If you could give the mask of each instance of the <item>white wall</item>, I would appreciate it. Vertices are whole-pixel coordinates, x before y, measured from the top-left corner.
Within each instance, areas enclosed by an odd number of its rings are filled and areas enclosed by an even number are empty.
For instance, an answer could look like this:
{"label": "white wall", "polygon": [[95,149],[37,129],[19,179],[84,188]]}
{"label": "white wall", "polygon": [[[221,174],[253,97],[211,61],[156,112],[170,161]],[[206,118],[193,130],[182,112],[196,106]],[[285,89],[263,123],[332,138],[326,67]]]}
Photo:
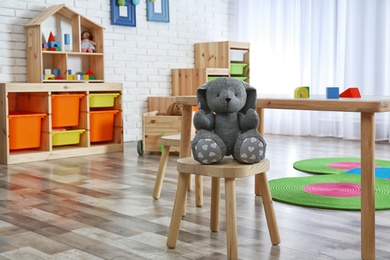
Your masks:
{"label": "white wall", "polygon": [[110,10],[110,0],[1,0],[0,8],[0,82],[26,82],[25,34],[23,25],[38,14],[48,6],[59,4],[64,4],[68,7],[105,27],[105,76],[106,82],[122,82],[124,86],[123,106],[124,124],[124,141],[136,141],[142,139],[142,114],[147,110],[147,97],[153,95],[171,95],[171,68],[190,68],[194,66],[194,52],[193,43],[200,42],[228,40],[232,21],[234,1],[230,0],[213,1],[209,0],[170,0],[170,23],[147,22],[146,17],[146,0],[141,0],[140,4],[136,6],[136,27],[115,26],[111,25]]}

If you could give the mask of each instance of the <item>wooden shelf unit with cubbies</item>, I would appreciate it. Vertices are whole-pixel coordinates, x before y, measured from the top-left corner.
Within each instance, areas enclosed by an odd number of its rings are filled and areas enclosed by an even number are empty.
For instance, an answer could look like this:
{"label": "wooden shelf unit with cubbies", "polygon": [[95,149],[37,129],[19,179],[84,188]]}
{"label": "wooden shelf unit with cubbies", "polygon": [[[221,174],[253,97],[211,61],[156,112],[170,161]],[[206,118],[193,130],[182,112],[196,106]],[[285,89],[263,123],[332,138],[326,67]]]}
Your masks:
{"label": "wooden shelf unit with cubbies", "polygon": [[[104,28],[61,4],[49,7],[34,18],[25,25],[26,35],[27,78],[28,82],[33,83],[74,82],[81,82],[88,81],[94,83],[104,82],[104,52],[103,45],[104,41],[103,34]],[[95,44],[95,52],[82,52],[81,47],[81,35],[83,31],[88,31],[92,34]],[[56,36],[56,40],[61,43],[60,51],[43,50],[44,38],[48,39],[52,30]],[[82,80],[77,78],[69,80],[67,71],[70,69],[73,75],[79,72],[93,71],[94,79]],[[44,78],[45,69],[59,69],[61,79],[54,80]],[[70,50],[65,51],[64,42],[64,32],[70,35],[71,39]]]}
{"label": "wooden shelf unit with cubbies", "polygon": [[[225,68],[230,70],[229,77],[235,77],[241,79],[249,83],[250,81],[250,44],[245,42],[224,41],[220,42],[215,42],[195,43],[195,68]],[[234,74],[230,73],[233,71],[232,65],[241,65],[246,64],[243,69],[242,73]]]}
{"label": "wooden shelf unit with cubbies", "polygon": [[195,95],[196,91],[199,87],[215,77],[229,77],[229,69],[219,68],[194,68],[192,69],[172,69],[172,95],[176,96]]}
{"label": "wooden shelf unit with cubbies", "polygon": [[[0,137],[0,163],[5,164],[11,164],[27,162],[71,157],[123,151],[123,133],[122,110],[122,83],[74,83],[70,84],[62,83],[2,83],[0,86],[0,101],[2,112],[0,115],[0,122],[2,131]],[[80,134],[79,143],[66,145],[59,145],[55,144],[53,137],[56,131],[53,126],[53,97],[62,94],[80,94],[79,109],[78,113],[79,119],[77,124],[63,131],[79,129],[85,130]],[[11,133],[10,128],[10,120],[11,116],[18,112],[39,114],[43,114],[39,131],[38,146],[24,149],[11,149],[10,144],[10,135],[16,135],[15,131]],[[112,124],[112,136],[110,140],[94,141],[91,140],[91,131],[97,131],[93,130],[91,114],[96,110],[109,112],[115,110]],[[91,108],[92,103],[91,98],[97,94],[110,95],[114,94],[115,98],[110,106],[111,107]],[[103,127],[98,130],[106,132],[107,128]],[[27,124],[26,129],[30,128]],[[27,135],[31,135],[29,131]]]}
{"label": "wooden shelf unit with cubbies", "polygon": [[[222,41],[224,42],[213,42],[197,43],[194,45],[195,51],[195,68],[182,68],[172,69],[172,95],[175,96],[196,95],[196,91],[200,86],[217,77],[234,77],[249,83],[250,81],[250,43],[242,42]],[[235,68],[242,69],[237,73],[233,73],[238,70]]]}

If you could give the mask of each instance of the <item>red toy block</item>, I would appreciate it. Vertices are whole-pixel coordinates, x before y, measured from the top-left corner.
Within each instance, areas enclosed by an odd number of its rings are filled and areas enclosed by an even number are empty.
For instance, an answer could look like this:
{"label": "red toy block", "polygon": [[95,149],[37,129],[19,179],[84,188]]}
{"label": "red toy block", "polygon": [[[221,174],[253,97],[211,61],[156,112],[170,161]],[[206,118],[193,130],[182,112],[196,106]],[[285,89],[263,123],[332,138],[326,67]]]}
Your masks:
{"label": "red toy block", "polygon": [[360,98],[361,96],[358,88],[349,88],[343,92],[339,95],[339,97],[348,98]]}
{"label": "red toy block", "polygon": [[51,31],[49,37],[48,42],[54,42],[55,40],[55,38],[53,34],[52,33]]}

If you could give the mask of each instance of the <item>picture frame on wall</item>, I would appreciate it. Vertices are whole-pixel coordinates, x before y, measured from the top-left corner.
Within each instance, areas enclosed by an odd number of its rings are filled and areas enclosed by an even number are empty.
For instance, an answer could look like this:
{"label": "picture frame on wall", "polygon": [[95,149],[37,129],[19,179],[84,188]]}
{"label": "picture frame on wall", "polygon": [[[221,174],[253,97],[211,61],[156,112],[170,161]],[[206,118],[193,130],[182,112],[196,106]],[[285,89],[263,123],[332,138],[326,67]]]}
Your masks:
{"label": "picture frame on wall", "polygon": [[161,22],[165,22],[168,23],[169,21],[169,0],[146,0],[147,2],[147,21]]}
{"label": "picture frame on wall", "polygon": [[132,1],[133,0],[111,0],[111,23],[114,25],[128,26],[132,27],[136,27],[136,10],[135,6]]}

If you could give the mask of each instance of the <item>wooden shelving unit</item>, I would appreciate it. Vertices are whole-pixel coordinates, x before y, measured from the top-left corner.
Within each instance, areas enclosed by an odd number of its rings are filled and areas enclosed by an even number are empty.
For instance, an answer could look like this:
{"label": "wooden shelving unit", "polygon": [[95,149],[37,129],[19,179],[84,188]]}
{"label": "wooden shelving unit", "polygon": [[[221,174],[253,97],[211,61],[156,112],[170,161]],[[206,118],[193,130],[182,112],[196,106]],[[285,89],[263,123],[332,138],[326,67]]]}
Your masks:
{"label": "wooden shelving unit", "polygon": [[[25,25],[26,35],[27,83],[0,83],[0,124],[2,131],[0,135],[0,164],[10,164],[88,155],[112,152],[123,151],[122,83],[104,83],[104,65],[103,32],[104,28],[61,4],[49,7]],[[93,40],[96,44],[94,52],[81,52],[81,35],[83,31],[89,31],[93,36]],[[70,80],[66,75],[70,68],[73,74],[80,72],[92,71],[95,79]],[[55,35],[56,46],[60,45],[60,50],[50,50],[44,49],[44,43],[51,32]],[[62,79],[45,80],[43,76],[46,69],[58,69]],[[72,109],[76,116],[75,124],[58,124],[58,119],[65,120],[70,113]],[[40,116],[37,127],[30,121],[25,122],[22,118],[36,115]],[[70,105],[67,101],[58,105],[58,98],[68,98],[69,96],[78,97],[76,101]],[[63,45],[65,37],[61,38],[65,33],[70,35],[71,42],[65,50]],[[36,140],[32,146],[29,142],[31,129],[39,129],[35,132]],[[104,100],[98,102],[99,98],[107,96],[113,97],[112,102],[107,105]],[[77,133],[76,138],[64,138],[69,134]],[[60,110],[64,111],[61,115],[56,114]],[[18,131],[25,128],[27,131]]]}
{"label": "wooden shelving unit", "polygon": [[[247,78],[245,81],[249,83],[250,81],[250,44],[245,42],[240,42],[225,41],[221,42],[217,42],[195,43],[195,68],[223,68],[230,69],[231,63],[245,63],[247,64],[242,75],[233,75],[236,76],[241,76]],[[240,55],[240,58],[235,58]]]}
{"label": "wooden shelving unit", "polygon": [[[172,96],[196,95],[196,90],[214,77],[235,77],[248,83],[250,82],[250,43],[225,41],[223,42],[215,42],[197,43],[194,45],[195,51],[195,68],[182,68],[172,69]],[[231,74],[231,64],[240,64],[244,63],[247,64],[244,69],[243,72],[238,75]]]}
{"label": "wooden shelving unit", "polygon": [[200,86],[204,84],[212,77],[229,77],[229,68],[195,68],[193,69],[172,69],[172,95],[176,96],[195,95],[196,91]]}
{"label": "wooden shelving unit", "polygon": [[[89,84],[79,83],[4,83],[0,85],[0,102],[1,106],[0,123],[1,127],[0,144],[0,163],[9,164],[62,158],[112,152],[123,151],[123,134],[122,111],[122,83],[91,83]],[[52,140],[53,127],[52,126],[52,95],[63,93],[80,93],[85,95],[80,101],[79,118],[79,124],[73,128],[86,130],[81,135],[79,143],[74,145],[54,146]],[[42,120],[39,147],[33,149],[11,150],[10,147],[9,115],[18,110],[40,113],[48,115]],[[91,142],[90,137],[91,124],[90,123],[90,113],[93,108],[90,108],[90,95],[98,93],[117,93],[114,104],[110,109],[114,109],[120,111],[114,116],[113,131],[113,137],[111,141],[99,142]]]}
{"label": "wooden shelving unit", "polygon": [[[27,78],[28,82],[33,83],[72,82],[82,82],[86,80],[68,80],[67,71],[72,69],[72,74],[79,72],[85,72],[89,70],[94,73],[95,79],[87,81],[92,82],[104,82],[104,41],[103,34],[104,28],[61,4],[49,7],[25,25],[26,36]],[[57,36],[56,39],[63,44],[63,35],[65,31],[71,35],[71,51],[64,51],[64,46],[61,44],[61,51],[57,51],[43,50],[44,39],[49,37],[50,31],[55,31]],[[93,39],[96,43],[95,52],[91,53],[81,51],[81,32],[88,31],[93,35]],[[43,76],[45,69],[59,69],[62,80],[45,80]],[[58,25],[64,26],[59,28]]]}

